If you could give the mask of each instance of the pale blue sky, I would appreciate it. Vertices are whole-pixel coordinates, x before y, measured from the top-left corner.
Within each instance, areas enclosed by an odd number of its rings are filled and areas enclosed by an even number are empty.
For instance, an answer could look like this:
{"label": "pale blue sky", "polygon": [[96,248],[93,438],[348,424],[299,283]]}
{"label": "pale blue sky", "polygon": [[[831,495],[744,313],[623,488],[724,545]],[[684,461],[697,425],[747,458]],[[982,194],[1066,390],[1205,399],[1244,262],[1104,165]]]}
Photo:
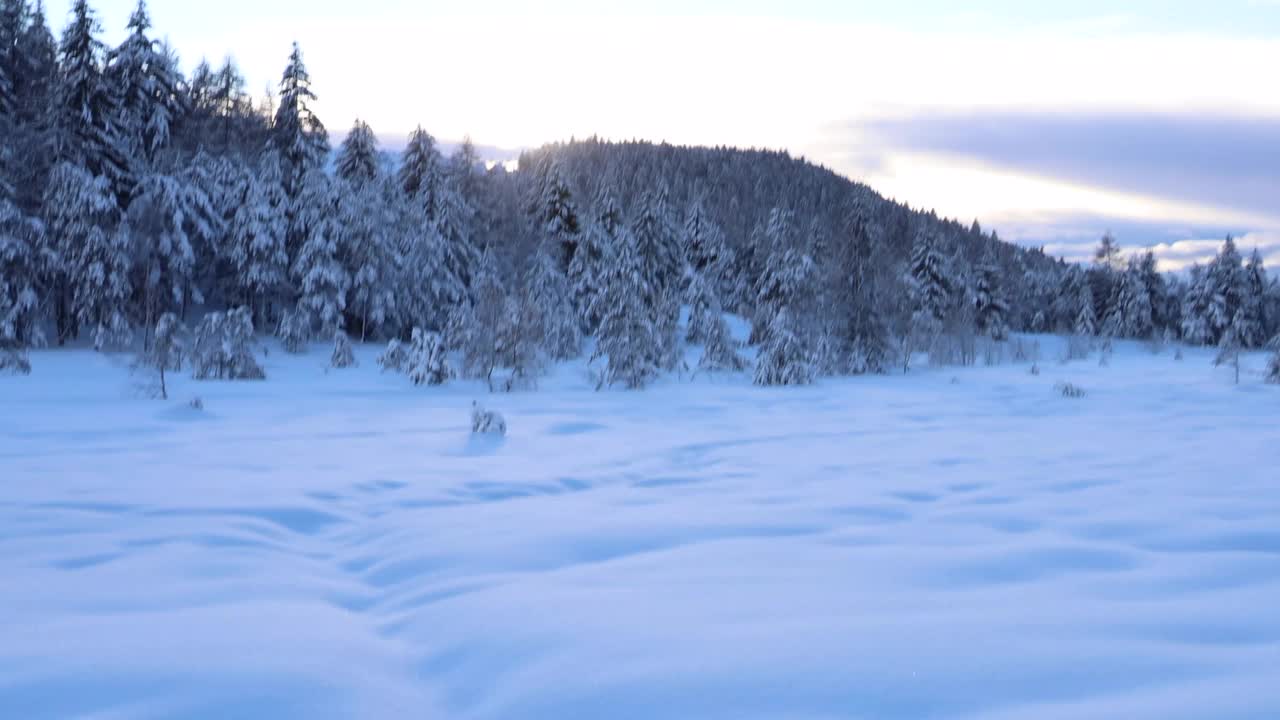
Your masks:
{"label": "pale blue sky", "polygon": [[[188,68],[201,57],[236,56],[255,94],[279,76],[292,39],[301,42],[316,83],[321,116],[336,135],[360,115],[391,144],[419,122],[445,140],[469,133],[481,144],[513,148],[584,135],[786,148],[861,180],[895,198],[967,220],[974,217],[1012,239],[1074,257],[1107,228],[1130,246],[1160,245],[1169,268],[1183,263],[1208,241],[1231,230],[1280,260],[1279,160],[1280,100],[1274,69],[1280,67],[1280,0],[1027,2],[1014,0],[885,2],[870,0],[655,0],[627,3],[594,0],[451,2],[411,0],[223,0],[215,6],[181,0],[153,0],[148,4],[159,35],[171,38]],[[93,0],[111,43],[120,38],[135,0]],[[55,32],[65,23],[68,0],[46,2]]]}

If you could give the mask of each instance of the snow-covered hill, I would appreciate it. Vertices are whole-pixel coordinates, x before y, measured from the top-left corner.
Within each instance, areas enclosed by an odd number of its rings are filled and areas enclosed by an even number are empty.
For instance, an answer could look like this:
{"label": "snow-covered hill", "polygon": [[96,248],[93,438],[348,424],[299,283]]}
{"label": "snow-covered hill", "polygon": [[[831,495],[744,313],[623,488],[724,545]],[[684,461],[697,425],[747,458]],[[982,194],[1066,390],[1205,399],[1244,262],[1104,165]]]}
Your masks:
{"label": "snow-covered hill", "polygon": [[[1105,368],[1093,360],[1061,365],[1046,338],[1039,376],[1020,365],[829,381],[808,388],[760,389],[741,378],[669,379],[642,393],[594,392],[580,365],[563,366],[535,392],[491,396],[472,383],[425,390],[377,370],[374,347],[358,348],[359,369],[325,371],[325,348],[300,357],[271,352],[265,382],[203,383],[177,378],[168,403],[138,398],[123,359],[79,351],[33,352],[34,375],[0,380],[0,717],[38,718],[886,718],[1276,717],[1280,710],[1280,601],[1279,389],[1261,384],[1262,356],[1249,356],[1241,386],[1204,351],[1155,355],[1125,344]],[[473,398],[503,413],[511,430],[506,440],[472,441],[468,431]],[[1086,389],[1084,399],[1066,399],[1053,387],[1066,380]]]}

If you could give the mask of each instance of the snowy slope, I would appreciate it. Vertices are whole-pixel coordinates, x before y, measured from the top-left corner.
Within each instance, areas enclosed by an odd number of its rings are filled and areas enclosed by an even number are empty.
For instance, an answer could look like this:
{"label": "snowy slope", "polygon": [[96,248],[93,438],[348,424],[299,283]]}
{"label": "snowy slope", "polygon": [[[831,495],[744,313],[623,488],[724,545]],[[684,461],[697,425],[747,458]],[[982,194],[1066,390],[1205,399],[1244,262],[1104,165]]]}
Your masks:
{"label": "snowy slope", "polygon": [[[423,390],[375,369],[376,348],[359,348],[360,369],[325,372],[323,348],[299,358],[272,352],[263,383],[197,383],[181,378],[169,403],[137,398],[123,360],[77,351],[35,352],[31,377],[0,379],[0,718],[902,718],[1270,718],[1280,716],[1280,431],[1280,393],[1248,371],[1239,387],[1200,350],[1179,361],[1125,344],[1110,363],[1058,364],[1047,339],[1041,376],[1013,366],[833,381],[802,389],[758,389],[741,378],[671,379],[644,393],[593,392],[580,366],[563,366],[535,393],[489,396],[470,383]],[[476,442],[468,436],[468,408],[473,397],[504,413],[512,432],[504,442]],[[1052,390],[1061,379],[1083,385],[1089,396],[1069,401]],[[203,413],[183,405],[195,393],[205,400]]]}

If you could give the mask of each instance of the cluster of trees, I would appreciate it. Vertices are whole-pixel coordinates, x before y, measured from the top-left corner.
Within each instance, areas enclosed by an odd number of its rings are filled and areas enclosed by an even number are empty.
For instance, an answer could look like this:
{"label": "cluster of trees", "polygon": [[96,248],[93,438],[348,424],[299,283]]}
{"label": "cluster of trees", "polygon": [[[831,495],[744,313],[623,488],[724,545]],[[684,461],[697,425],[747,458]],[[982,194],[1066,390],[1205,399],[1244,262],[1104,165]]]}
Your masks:
{"label": "cluster of trees", "polygon": [[1073,265],[999,241],[998,236],[886,200],[867,187],[781,152],[584,140],[523,153],[516,171],[484,166],[470,142],[448,157],[420,127],[397,158],[382,151],[371,127],[357,120],[336,151],[315,112],[312,82],[296,44],[275,92],[255,103],[232,61],[217,70],[202,62],[187,79],[173,50],[153,39],[145,5],[140,1],[120,47],[106,48],[88,1],[76,0],[60,42],[54,40],[39,2],[0,0],[0,351],[85,336],[98,348],[138,345],[153,355],[159,334],[164,356],[178,325],[206,316],[194,345],[234,344],[235,352],[205,364],[208,376],[257,375],[244,352],[246,336],[273,331],[291,353],[336,336],[335,358],[349,361],[348,336],[393,342],[381,362],[427,384],[459,375],[513,384],[533,382],[546,364],[591,352],[603,383],[638,388],[683,364],[687,345],[700,347],[699,370],[748,369],[723,317],[729,311],[751,320],[758,384],[803,384],[823,375],[883,372],[925,351],[934,362],[973,363],[981,343],[1001,343],[1011,332],[1034,331],[1140,338],[1173,335],[1191,342],[1258,346],[1277,332],[1277,293],[1256,255],[1245,265],[1230,240],[1217,259],[1186,282],[1159,274],[1150,254],[1126,261],[1108,236],[1093,267]]}

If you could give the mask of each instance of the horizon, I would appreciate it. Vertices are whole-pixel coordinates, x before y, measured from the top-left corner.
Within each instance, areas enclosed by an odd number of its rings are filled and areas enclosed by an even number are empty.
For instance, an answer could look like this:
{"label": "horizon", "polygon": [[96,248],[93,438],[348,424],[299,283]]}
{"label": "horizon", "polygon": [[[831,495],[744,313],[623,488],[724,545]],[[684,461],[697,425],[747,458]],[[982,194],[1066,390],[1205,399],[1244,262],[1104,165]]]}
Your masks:
{"label": "horizon", "polygon": [[[255,98],[276,83],[293,41],[299,41],[319,96],[315,110],[337,140],[358,116],[370,124],[389,151],[419,123],[446,143],[469,136],[481,147],[517,152],[577,137],[784,150],[869,186],[886,197],[998,232],[1001,238],[1073,261],[1087,260],[1101,235],[1110,231],[1127,250],[1153,249],[1165,270],[1180,270],[1233,234],[1244,253],[1258,247],[1273,268],[1280,260],[1280,212],[1271,200],[1280,190],[1275,147],[1280,147],[1280,100],[1263,96],[1269,59],[1280,56],[1280,4],[1240,0],[1208,12],[1192,2],[1136,2],[1120,14],[1101,1],[1035,8],[988,0],[959,13],[934,0],[902,8],[864,2],[749,3],[746,8],[725,2],[659,3],[647,13],[631,12],[624,3],[599,5],[562,0],[536,16],[516,2],[493,3],[483,13],[459,14],[438,3],[380,2],[352,10],[333,2],[308,3],[305,17],[292,17],[296,2],[232,0],[215,18],[199,17],[184,2],[150,0],[153,35],[171,41],[187,74],[200,59],[235,58]],[[91,1],[109,45],[118,44],[136,0]],[[46,3],[51,30],[60,35],[71,2]],[[547,81],[556,71],[574,79],[572,95]],[[234,20],[250,8],[255,21],[250,27]],[[663,54],[651,57],[652,38],[661,38]]]}

